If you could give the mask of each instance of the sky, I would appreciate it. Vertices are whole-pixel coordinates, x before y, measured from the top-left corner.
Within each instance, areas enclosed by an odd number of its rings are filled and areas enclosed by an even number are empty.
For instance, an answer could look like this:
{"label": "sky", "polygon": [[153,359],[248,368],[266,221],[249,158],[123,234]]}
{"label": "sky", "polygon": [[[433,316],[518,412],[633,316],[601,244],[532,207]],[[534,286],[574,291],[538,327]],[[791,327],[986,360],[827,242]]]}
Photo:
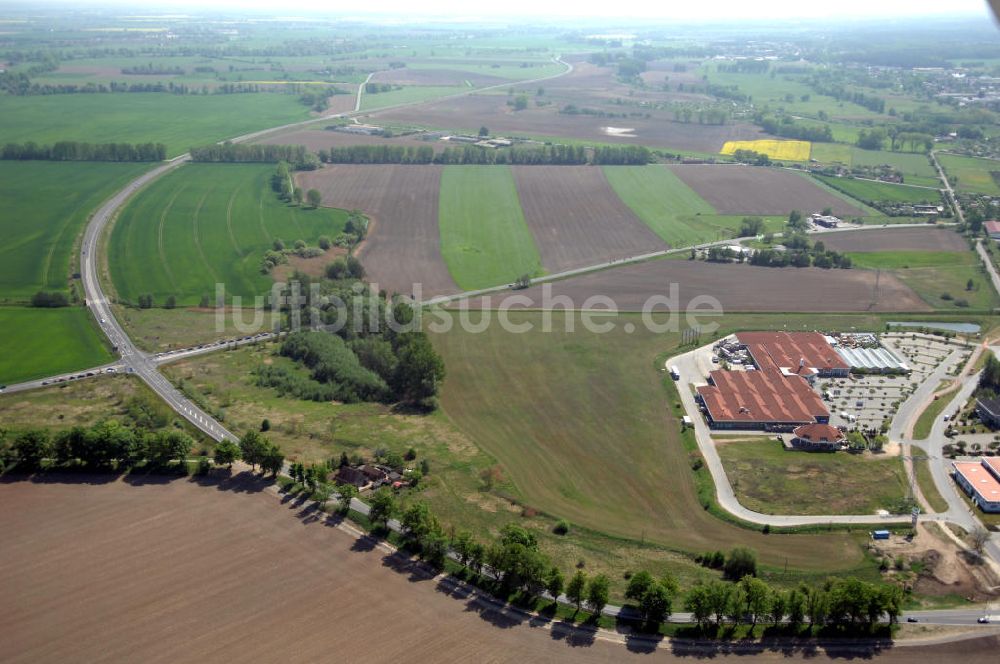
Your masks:
{"label": "sky", "polygon": [[504,0],[497,2],[458,0],[364,0],[360,2],[346,2],[342,0],[294,0],[278,4],[271,0],[104,0],[67,0],[73,4],[126,6],[134,10],[178,11],[209,8],[242,9],[293,16],[298,12],[356,15],[363,13],[395,16],[536,17],[614,18],[619,20],[644,19],[713,21],[739,19],[854,19],[894,17],[907,18],[924,15],[962,16],[972,15],[987,16],[986,0],[798,0],[709,0],[700,2],[688,0],[626,0],[620,3],[600,0]]}

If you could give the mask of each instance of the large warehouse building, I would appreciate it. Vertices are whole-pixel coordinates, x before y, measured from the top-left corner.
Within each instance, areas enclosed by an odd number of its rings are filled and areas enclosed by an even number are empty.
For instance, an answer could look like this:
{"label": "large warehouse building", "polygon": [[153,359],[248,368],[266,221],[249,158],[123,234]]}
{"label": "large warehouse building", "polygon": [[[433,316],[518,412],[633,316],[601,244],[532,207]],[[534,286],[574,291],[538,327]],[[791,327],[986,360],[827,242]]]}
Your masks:
{"label": "large warehouse building", "polygon": [[710,385],[697,387],[698,397],[705,409],[709,425],[718,429],[746,429],[776,431],[790,431],[801,425],[829,422],[829,412],[820,397],[810,386],[806,379],[798,375],[788,375],[774,368],[760,370],[740,371],[711,371],[709,378]]}
{"label": "large warehouse building", "polygon": [[761,370],[773,368],[789,373],[797,373],[802,374],[804,370],[821,377],[846,377],[851,367],[830,344],[823,334],[816,332],[782,332],[741,332],[736,335],[737,340],[746,346],[756,366]]}

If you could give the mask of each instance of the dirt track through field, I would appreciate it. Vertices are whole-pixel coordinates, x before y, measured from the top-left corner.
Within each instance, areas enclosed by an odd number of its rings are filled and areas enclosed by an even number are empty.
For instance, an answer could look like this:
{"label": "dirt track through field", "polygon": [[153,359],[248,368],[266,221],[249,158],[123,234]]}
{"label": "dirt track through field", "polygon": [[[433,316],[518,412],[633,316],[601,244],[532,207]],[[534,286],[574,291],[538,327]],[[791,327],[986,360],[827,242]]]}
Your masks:
{"label": "dirt track through field", "polygon": [[798,210],[805,215],[822,211],[825,207],[830,207],[836,216],[863,216],[865,212],[836,195],[825,190],[797,173],[771,168],[730,165],[699,165],[667,166],[721,214],[787,215],[793,210]]}
{"label": "dirt track through field", "polygon": [[365,268],[369,280],[389,292],[411,294],[418,283],[422,285],[422,298],[458,292],[441,256],[438,223],[438,207],[441,167],[433,165],[408,166],[392,165],[331,165],[319,170],[297,175],[301,187],[306,190],[315,188],[321,191],[324,205],[347,209],[360,209],[370,216],[373,224],[358,254]]}
{"label": "dirt track through field", "polygon": [[963,252],[968,250],[968,244],[959,234],[948,228],[908,228],[876,230],[861,230],[853,232],[840,232],[823,235],[821,239],[828,249],[844,252],[922,251],[950,251]]}
{"label": "dirt track through field", "polygon": [[589,166],[519,166],[513,170],[525,218],[533,233],[546,271],[555,272],[587,266],[652,251],[668,248],[618,197],[608,183],[602,169]]}
{"label": "dirt track through field", "polygon": [[[679,286],[678,308],[683,312],[694,297],[705,295],[716,298],[725,311],[782,312],[808,312],[927,311],[931,308],[911,289],[894,276],[884,273],[877,277],[874,271],[857,269],[845,270],[828,270],[816,268],[774,268],[680,260],[655,260],[649,262],[616,267],[550,283],[552,296],[567,295],[578,309],[591,296],[598,295],[610,297],[621,311],[641,311],[649,297],[669,295],[671,283]],[[520,302],[514,307],[543,308],[543,284],[520,291],[495,294],[488,300],[474,299],[475,306],[498,307],[508,297],[528,297],[532,303],[525,305]],[[656,310],[666,310],[662,304]]]}
{"label": "dirt track through field", "polygon": [[[680,643],[653,651],[649,642],[581,630],[497,608],[463,590],[431,578],[407,560],[317,519],[310,507],[293,500],[281,500],[261,483],[241,475],[220,484],[163,478],[131,482],[79,475],[36,482],[5,479],[0,484],[0,526],[5,534],[0,543],[0,623],[4,662],[277,662],[281,661],[392,662],[569,662],[672,661],[710,654]],[[847,656],[870,658],[871,649],[832,653],[821,647],[804,652],[777,645],[749,647],[761,660],[826,662]],[[918,656],[944,655],[953,645],[883,649],[876,661],[909,662]],[[996,637],[961,643],[963,664],[994,661]],[[745,661],[730,642],[710,651],[714,660]]]}

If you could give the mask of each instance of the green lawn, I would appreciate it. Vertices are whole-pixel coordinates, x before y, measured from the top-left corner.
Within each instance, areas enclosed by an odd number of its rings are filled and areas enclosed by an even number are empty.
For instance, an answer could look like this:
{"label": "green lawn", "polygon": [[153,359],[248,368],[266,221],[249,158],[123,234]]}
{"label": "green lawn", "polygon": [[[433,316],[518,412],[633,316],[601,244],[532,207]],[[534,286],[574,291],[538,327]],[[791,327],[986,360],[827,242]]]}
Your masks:
{"label": "green lawn", "polygon": [[891,202],[939,204],[941,200],[940,194],[934,190],[917,187],[849,178],[817,176],[819,180],[832,187],[840,190],[855,198],[868,202],[886,201]]}
{"label": "green lawn", "polygon": [[508,283],[525,274],[535,276],[542,273],[540,257],[531,232],[524,218],[512,172],[508,166],[447,166],[442,173],[439,206],[439,222],[442,255],[455,282],[465,291]]}
{"label": "green lawn", "polygon": [[953,186],[959,190],[1000,196],[1000,188],[992,177],[991,172],[1000,171],[1000,161],[938,153],[937,157],[942,167],[949,177],[957,177],[957,183]]}
{"label": "green lawn", "polygon": [[67,291],[75,242],[94,209],[129,180],[148,168],[148,164],[83,163],[31,161],[26,162],[2,161],[0,165],[0,199],[3,203],[3,211],[0,215],[0,236],[5,240],[0,247],[0,302],[27,302],[34,293],[40,290]]}
{"label": "green lawn", "polygon": [[771,437],[731,440],[721,437],[717,439],[717,448],[738,499],[747,508],[767,514],[873,514],[876,510],[894,508],[906,497],[906,479],[901,460],[897,456],[883,459],[842,453],[814,453],[784,450],[783,445]]}
{"label": "green lawn", "polygon": [[458,94],[474,89],[468,86],[403,86],[402,88],[374,94],[366,93],[362,95],[361,110],[373,110],[403,104],[426,101]]}
{"label": "green lawn", "polygon": [[[915,472],[917,483],[922,493],[932,509],[938,512],[944,512],[948,510],[948,504],[937,488],[932,476],[928,460],[925,458],[918,460],[914,460]],[[911,455],[915,457],[926,457],[926,451],[918,445],[910,445]],[[946,401],[943,397],[941,401]]]}
{"label": "green lawn", "polygon": [[110,362],[113,358],[93,320],[89,311],[81,306],[55,309],[42,309],[23,307],[0,307],[0,328],[3,332],[0,343],[0,384],[12,384],[60,373],[83,369]]}
{"label": "green lawn", "polygon": [[[610,185],[626,205],[661,238],[672,247],[683,247],[737,235],[743,216],[720,215],[703,199],[671,171],[659,165],[646,166],[605,166],[604,171]],[[783,219],[768,218],[764,220],[766,230],[779,231],[783,225]]]}
{"label": "green lawn", "polygon": [[914,425],[913,432],[913,438],[916,440],[924,440],[929,436],[934,423],[943,412],[955,395],[958,388],[955,387],[937,399],[932,401],[928,405],[921,413]]}
{"label": "green lawn", "polygon": [[901,270],[913,268],[945,267],[973,267],[979,264],[978,257],[970,251],[966,252],[940,251],[887,251],[883,252],[849,252],[853,265],[860,268],[894,270]]}
{"label": "green lawn", "polygon": [[113,283],[120,298],[135,303],[141,294],[150,293],[158,306],[170,295],[176,296],[178,305],[196,305],[206,294],[214,299],[216,284],[224,283],[227,296],[237,295],[246,298],[266,293],[273,280],[260,270],[261,257],[280,238],[290,249],[296,240],[303,240],[310,246],[315,246],[320,235],[335,237],[343,230],[347,215],[344,211],[325,208],[313,209],[285,204],[278,199],[269,185],[274,166],[257,164],[188,164],[159,179],[129,203],[115,224],[108,243],[108,259]]}
{"label": "green lawn", "polygon": [[96,142],[164,142],[170,156],[181,154],[192,146],[214,142],[262,129],[309,118],[309,109],[298,102],[296,96],[281,94],[177,95],[166,93],[130,93],[126,94],[85,94],[29,96],[0,95],[0,143],[33,141],[44,144],[64,140]]}

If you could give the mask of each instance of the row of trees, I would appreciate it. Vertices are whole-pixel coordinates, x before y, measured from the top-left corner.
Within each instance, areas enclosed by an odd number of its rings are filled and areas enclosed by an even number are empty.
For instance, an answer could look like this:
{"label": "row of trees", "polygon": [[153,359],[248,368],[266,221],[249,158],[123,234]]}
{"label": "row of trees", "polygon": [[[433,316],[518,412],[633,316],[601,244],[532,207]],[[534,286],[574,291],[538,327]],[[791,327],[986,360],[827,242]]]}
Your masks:
{"label": "row of trees", "polygon": [[123,143],[105,143],[97,144],[75,141],[60,141],[50,145],[41,145],[30,141],[25,143],[6,143],[0,151],[0,159],[5,160],[91,161],[116,162],[151,162],[164,160],[168,154],[165,144],[152,142],[139,144]]}
{"label": "row of trees", "polygon": [[153,431],[129,427],[115,420],[106,420],[88,428],[76,427],[51,434],[45,429],[30,429],[16,434],[11,441],[0,441],[4,465],[12,462],[25,469],[38,469],[47,461],[57,465],[78,464],[96,468],[115,468],[130,467],[142,463],[154,466],[165,466],[171,463],[184,461],[195,443],[192,438],[182,431],[170,430]]}
{"label": "row of trees", "polygon": [[766,116],[758,113],[755,117],[755,123],[762,128],[765,133],[780,137],[815,142],[833,142],[834,138],[829,124],[815,125],[803,125],[795,123],[790,116],[785,116],[780,120],[772,116]]}
{"label": "row of trees", "polygon": [[468,145],[458,148],[447,148],[436,154],[432,146],[357,145],[332,148],[318,151],[318,159],[324,163],[369,164],[492,164],[537,165],[626,164],[648,164],[653,156],[647,148],[640,146],[604,146],[594,148],[589,156],[585,146],[551,145],[534,148],[508,148],[494,149]]}
{"label": "row of trees", "polygon": [[228,142],[190,148],[191,161],[202,162],[240,163],[249,162],[272,163],[286,162],[290,164],[305,164],[308,160],[306,147],[299,145],[276,145],[237,143]]}

